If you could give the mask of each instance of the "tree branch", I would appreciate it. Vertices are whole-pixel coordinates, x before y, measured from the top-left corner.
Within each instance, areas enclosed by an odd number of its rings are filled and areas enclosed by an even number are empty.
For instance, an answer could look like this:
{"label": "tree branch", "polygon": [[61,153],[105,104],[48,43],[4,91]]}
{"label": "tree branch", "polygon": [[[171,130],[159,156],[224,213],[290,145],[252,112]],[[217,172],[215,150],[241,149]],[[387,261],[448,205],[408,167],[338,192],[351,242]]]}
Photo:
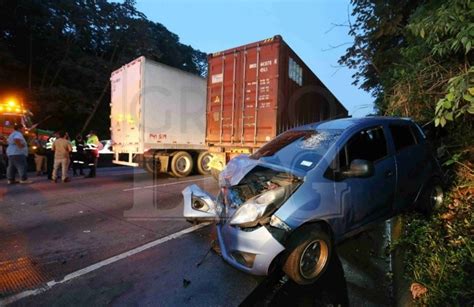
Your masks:
{"label": "tree branch", "polygon": [[355,42],[346,42],[338,45],[332,46],[334,45],[329,45],[329,48],[323,49],[320,50],[324,52],[339,48],[340,47],[347,45],[353,44]]}

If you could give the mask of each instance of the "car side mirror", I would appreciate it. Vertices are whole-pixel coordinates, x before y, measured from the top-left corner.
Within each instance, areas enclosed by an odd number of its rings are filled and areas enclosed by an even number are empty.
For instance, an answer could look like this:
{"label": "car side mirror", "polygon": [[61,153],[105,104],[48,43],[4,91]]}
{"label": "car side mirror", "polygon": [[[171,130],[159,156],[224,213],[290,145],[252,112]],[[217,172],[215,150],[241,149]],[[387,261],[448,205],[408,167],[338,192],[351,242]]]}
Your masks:
{"label": "car side mirror", "polygon": [[345,171],[342,172],[343,177],[347,178],[351,178],[355,177],[364,178],[371,177],[374,173],[374,166],[372,162],[370,161],[360,159],[356,159],[351,162],[349,170]]}

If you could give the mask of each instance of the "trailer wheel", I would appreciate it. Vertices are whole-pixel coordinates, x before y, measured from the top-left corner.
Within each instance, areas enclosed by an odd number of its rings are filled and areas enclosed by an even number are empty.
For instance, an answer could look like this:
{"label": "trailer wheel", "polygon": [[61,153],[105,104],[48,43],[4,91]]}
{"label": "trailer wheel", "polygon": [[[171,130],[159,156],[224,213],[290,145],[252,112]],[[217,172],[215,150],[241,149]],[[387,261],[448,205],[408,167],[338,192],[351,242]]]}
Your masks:
{"label": "trailer wheel", "polygon": [[199,173],[203,175],[207,175],[211,173],[211,169],[209,165],[210,159],[211,161],[212,156],[209,152],[205,151],[204,152],[200,152],[197,159],[197,169]]}
{"label": "trailer wheel", "polygon": [[171,161],[171,170],[172,174],[176,177],[185,177],[189,175],[193,169],[193,160],[190,154],[186,152],[182,151],[179,151],[174,154]]}
{"label": "trailer wheel", "polygon": [[146,171],[150,174],[154,175],[160,172],[161,166],[160,160],[156,158],[154,163],[153,158],[150,159],[147,159],[144,164],[144,167]]}

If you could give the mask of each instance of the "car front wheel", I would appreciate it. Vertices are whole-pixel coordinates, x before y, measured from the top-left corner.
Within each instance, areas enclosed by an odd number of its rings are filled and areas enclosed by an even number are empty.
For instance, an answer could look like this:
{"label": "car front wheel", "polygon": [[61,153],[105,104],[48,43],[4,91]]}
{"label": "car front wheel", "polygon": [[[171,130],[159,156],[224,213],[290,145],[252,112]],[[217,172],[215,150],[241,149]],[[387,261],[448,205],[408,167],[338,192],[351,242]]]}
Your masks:
{"label": "car front wheel", "polygon": [[319,226],[305,226],[292,235],[288,247],[289,253],[283,266],[283,271],[295,282],[301,285],[310,284],[316,281],[324,272],[329,264],[332,251],[332,242],[328,233]]}

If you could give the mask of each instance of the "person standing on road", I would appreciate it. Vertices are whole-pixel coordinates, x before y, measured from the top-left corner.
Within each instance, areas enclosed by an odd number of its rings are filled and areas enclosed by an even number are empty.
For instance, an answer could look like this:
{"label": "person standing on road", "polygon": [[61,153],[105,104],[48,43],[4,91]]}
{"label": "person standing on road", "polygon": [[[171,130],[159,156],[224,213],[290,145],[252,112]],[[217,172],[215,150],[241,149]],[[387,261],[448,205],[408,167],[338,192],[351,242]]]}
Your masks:
{"label": "person standing on road", "polygon": [[67,177],[67,173],[70,161],[69,156],[72,151],[72,147],[70,142],[65,138],[67,134],[63,131],[59,131],[59,138],[55,140],[52,146],[52,151],[54,151],[54,164],[52,176],[52,180],[57,183],[57,171],[61,166],[62,174],[61,178],[63,182],[70,182],[69,178]]}
{"label": "person standing on road", "polygon": [[51,135],[46,144],[46,154],[47,176],[48,180],[52,180],[52,176],[54,163],[54,153],[52,150],[52,146],[55,141],[57,138],[57,132],[56,132],[52,135]]}
{"label": "person standing on road", "polygon": [[84,175],[83,171],[83,167],[85,162],[84,151],[85,143],[83,139],[81,134],[77,134],[75,140],[73,140],[73,145],[75,148],[75,152],[72,153],[72,160],[73,176],[77,176],[77,170],[79,170],[79,173],[82,177]]}
{"label": "person standing on road", "polygon": [[22,133],[23,128],[24,127],[18,124],[14,124],[14,130],[9,136],[7,140],[8,146],[6,152],[8,159],[8,163],[7,174],[8,184],[16,183],[15,178],[16,172],[18,172],[20,177],[20,183],[33,183],[27,179],[27,165],[28,147],[25,139]]}
{"label": "person standing on road", "polygon": [[46,163],[47,165],[46,158],[46,150],[45,146],[44,141],[41,140],[39,136],[34,140],[35,150],[34,155],[35,157],[36,175],[39,176],[46,172]]}
{"label": "person standing on road", "polygon": [[98,162],[99,152],[99,151],[101,144],[97,135],[95,131],[91,130],[88,136],[87,135],[86,147],[85,149],[87,153],[90,171],[86,178],[94,178],[96,175],[96,170]]}
{"label": "person standing on road", "polygon": [[6,158],[5,145],[0,143],[0,179],[2,179],[6,177]]}

